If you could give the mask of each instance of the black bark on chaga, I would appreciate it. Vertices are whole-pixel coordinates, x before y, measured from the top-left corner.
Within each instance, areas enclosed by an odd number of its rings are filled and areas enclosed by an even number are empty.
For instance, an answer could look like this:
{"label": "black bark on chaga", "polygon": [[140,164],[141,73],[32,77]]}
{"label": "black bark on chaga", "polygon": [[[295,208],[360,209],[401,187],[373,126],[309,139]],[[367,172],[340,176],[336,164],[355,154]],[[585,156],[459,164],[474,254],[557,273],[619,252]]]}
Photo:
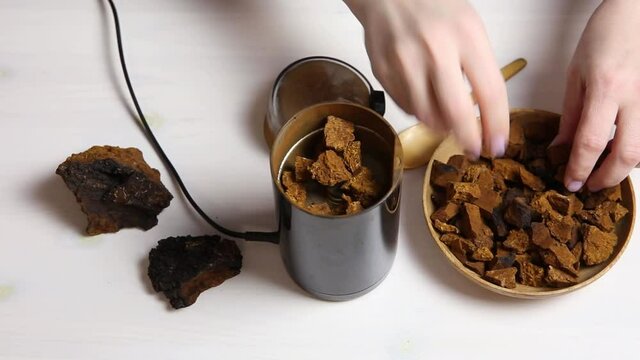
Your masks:
{"label": "black bark on chaga", "polygon": [[157,216],[164,208],[168,207],[173,197],[161,182],[159,172],[146,164],[140,151],[134,148],[123,148],[107,146],[95,146],[85,152],[71,156],[57,168],[56,173],[62,177],[68,187],[74,194],[88,220],[86,232],[90,235],[116,232],[122,228],[136,227],[147,230],[158,224]]}
{"label": "black bark on chaga", "polygon": [[215,236],[202,236],[196,237],[182,236],[180,237],[170,237],[159,241],[157,246],[149,252],[149,260],[148,275],[155,291],[163,293],[170,301],[173,308],[178,309],[192,305],[203,291],[221,284],[226,280],[239,274],[242,266],[242,255],[235,242]]}

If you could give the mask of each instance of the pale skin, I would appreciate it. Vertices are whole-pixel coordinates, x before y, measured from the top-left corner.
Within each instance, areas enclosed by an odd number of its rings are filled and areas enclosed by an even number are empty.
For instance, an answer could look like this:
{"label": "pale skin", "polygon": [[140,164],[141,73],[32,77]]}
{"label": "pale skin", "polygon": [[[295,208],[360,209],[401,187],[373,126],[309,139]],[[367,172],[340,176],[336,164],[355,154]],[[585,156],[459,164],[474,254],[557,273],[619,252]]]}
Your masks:
{"label": "pale skin", "polygon": [[[394,101],[404,110],[437,131],[452,132],[470,157],[475,158],[484,150],[493,156],[503,156],[509,132],[508,102],[507,93],[481,19],[466,0],[344,0],[365,29],[365,43],[374,74]],[[586,185],[591,192],[612,186],[623,180],[640,161],[640,25],[640,0],[604,0],[592,15],[583,33],[568,69],[563,114],[558,135],[553,144],[573,144],[564,180],[567,190],[577,191]],[[481,122],[475,121],[474,106],[465,82],[466,76],[479,105]],[[599,168],[594,171],[595,162],[609,145],[611,151]],[[613,124],[617,127],[613,140],[609,141]]]}

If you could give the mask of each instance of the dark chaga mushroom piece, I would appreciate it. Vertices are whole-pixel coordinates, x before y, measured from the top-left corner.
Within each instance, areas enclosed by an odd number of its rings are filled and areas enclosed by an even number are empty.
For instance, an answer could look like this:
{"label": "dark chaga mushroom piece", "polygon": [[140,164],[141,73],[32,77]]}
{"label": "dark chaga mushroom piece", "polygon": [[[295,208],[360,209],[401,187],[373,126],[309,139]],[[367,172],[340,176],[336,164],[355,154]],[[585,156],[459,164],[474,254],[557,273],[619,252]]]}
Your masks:
{"label": "dark chaga mushroom piece", "polygon": [[226,280],[239,274],[242,266],[242,255],[235,242],[215,236],[202,236],[196,237],[183,236],[179,237],[170,237],[159,241],[157,246],[149,252],[149,262],[148,275],[155,291],[163,293],[170,301],[173,308],[178,309],[192,305],[201,293],[210,288],[218,286]]}
{"label": "dark chaga mushroom piece", "polygon": [[95,146],[84,152],[71,156],[57,168],[56,173],[62,177],[67,186],[74,194],[88,220],[86,232],[90,235],[116,232],[122,228],[136,227],[148,230],[158,223],[157,215],[168,206],[173,197],[161,182],[159,172],[146,164],[140,151],[135,148],[123,148],[107,146]]}

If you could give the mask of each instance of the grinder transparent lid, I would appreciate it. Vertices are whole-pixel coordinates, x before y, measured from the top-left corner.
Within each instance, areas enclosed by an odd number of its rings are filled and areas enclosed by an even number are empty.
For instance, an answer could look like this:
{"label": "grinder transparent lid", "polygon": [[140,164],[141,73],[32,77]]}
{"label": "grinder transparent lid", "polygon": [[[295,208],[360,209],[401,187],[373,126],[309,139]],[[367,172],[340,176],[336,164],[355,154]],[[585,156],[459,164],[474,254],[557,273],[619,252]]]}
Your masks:
{"label": "grinder transparent lid", "polygon": [[380,113],[384,113],[384,95],[380,92],[374,91],[369,82],[357,69],[342,61],[327,57],[309,57],[297,61],[291,64],[282,71],[276,80],[271,94],[265,128],[265,136],[273,138],[290,118],[304,108],[319,103],[341,101],[354,103],[373,108]]}

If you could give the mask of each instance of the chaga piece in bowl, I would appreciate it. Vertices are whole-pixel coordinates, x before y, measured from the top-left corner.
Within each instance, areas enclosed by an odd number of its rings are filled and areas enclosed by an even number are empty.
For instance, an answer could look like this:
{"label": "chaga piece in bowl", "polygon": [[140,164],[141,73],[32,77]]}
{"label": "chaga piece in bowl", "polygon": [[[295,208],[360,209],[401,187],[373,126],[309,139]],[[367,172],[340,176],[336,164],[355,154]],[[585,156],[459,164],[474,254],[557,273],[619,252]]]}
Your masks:
{"label": "chaga piece in bowl", "polygon": [[560,116],[541,110],[515,110],[511,114],[511,132],[505,158],[469,160],[460,155],[462,151],[451,138],[444,141],[434,153],[425,177],[423,204],[429,229],[438,246],[458,271],[482,287],[504,295],[523,298],[537,298],[561,294],[584,287],[602,276],[619,258],[629,241],[635,215],[635,199],[629,177],[619,185],[594,193],[585,190],[572,194],[563,187],[562,179],[571,149],[568,145],[549,146],[556,133]]}
{"label": "chaga piece in bowl", "polygon": [[159,241],[157,246],[149,252],[149,260],[148,275],[155,291],[163,293],[169,300],[173,308],[178,309],[192,305],[201,293],[210,288],[218,286],[226,280],[239,274],[242,266],[242,255],[235,242],[215,236],[201,236],[197,237],[184,236],[180,237],[170,237]]}
{"label": "chaga piece in bowl", "polygon": [[164,208],[168,207],[173,197],[160,180],[160,173],[145,162],[141,151],[135,148],[124,148],[109,146],[94,146],[84,152],[72,155],[57,167],[56,173],[62,177],[66,185],[74,194],[88,220],[87,234],[92,235],[116,232],[123,228],[136,227],[147,230],[158,224],[157,216]]}

